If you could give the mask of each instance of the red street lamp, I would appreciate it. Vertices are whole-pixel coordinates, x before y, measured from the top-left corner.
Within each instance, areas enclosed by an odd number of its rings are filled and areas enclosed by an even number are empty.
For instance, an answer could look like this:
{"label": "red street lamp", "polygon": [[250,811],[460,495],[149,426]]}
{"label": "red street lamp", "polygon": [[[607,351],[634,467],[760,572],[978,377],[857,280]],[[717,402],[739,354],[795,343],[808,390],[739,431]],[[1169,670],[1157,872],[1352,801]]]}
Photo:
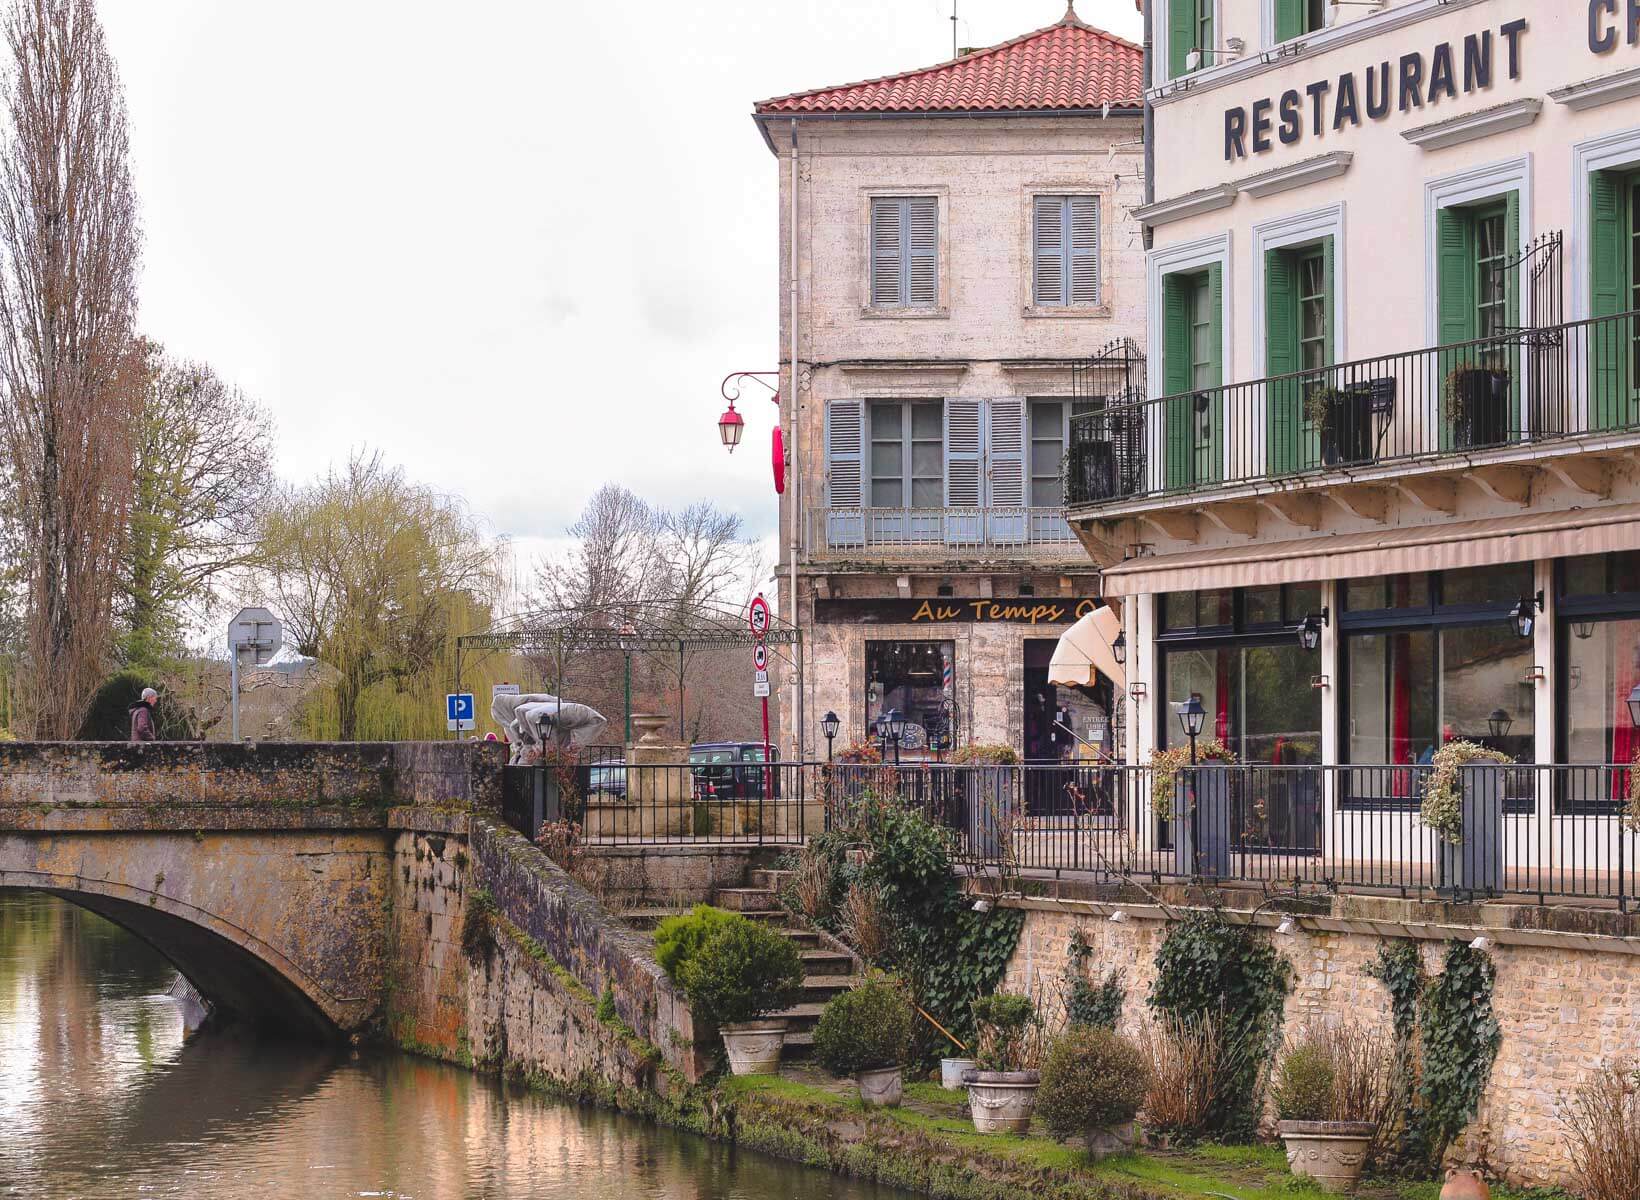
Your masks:
{"label": "red street lamp", "polygon": [[723,444],[731,454],[740,442],[744,428],[744,420],[734,407],[734,402],[731,400],[727,409],[718,420],[718,430]]}
{"label": "red street lamp", "polygon": [[[741,388],[747,379],[753,380],[770,392],[772,402],[779,406],[778,371],[735,371],[726,376],[720,385],[720,393],[730,404],[718,421],[720,437],[725,447],[732,453],[740,441],[744,430],[744,418],[735,410],[735,401],[741,397]],[[771,464],[777,494],[784,492],[786,466],[782,431],[777,421],[773,434]]]}

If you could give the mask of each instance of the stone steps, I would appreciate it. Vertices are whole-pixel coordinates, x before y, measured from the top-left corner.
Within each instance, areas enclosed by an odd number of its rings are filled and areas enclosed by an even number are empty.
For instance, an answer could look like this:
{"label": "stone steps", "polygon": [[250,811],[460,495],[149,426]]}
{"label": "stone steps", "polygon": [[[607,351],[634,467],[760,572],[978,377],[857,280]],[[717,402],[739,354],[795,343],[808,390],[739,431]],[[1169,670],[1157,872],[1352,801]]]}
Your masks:
{"label": "stone steps", "polygon": [[780,911],[775,890],[764,887],[744,887],[740,888],[718,888],[714,894],[714,903],[716,907],[745,914],[749,916]]}

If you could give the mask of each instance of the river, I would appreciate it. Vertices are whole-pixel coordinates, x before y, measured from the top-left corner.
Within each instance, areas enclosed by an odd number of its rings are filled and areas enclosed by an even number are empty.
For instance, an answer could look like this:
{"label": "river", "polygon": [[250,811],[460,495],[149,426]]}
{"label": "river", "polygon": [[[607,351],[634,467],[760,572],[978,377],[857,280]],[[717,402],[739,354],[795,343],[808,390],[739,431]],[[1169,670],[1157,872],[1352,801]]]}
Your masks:
{"label": "river", "polygon": [[48,1200],[171,1196],[292,1198],[370,1197],[427,1200],[525,1197],[546,1200],[889,1200],[899,1195],[607,1114],[564,1105],[440,1064],[389,1052],[357,1053],[266,1042],[220,1033],[187,1033],[182,1007],[168,993],[176,974],[155,951],[98,916],[45,895],[0,892],[0,1196]]}

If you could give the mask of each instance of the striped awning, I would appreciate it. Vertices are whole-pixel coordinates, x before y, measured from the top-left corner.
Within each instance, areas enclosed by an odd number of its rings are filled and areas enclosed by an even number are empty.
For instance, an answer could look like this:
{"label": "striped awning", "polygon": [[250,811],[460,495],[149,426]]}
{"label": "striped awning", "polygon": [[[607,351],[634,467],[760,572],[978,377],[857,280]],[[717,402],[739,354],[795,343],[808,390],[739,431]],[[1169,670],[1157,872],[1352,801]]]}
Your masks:
{"label": "striped awning", "polygon": [[1483,566],[1640,549],[1640,504],[1619,505],[1393,528],[1275,542],[1258,542],[1127,560],[1102,572],[1102,595],[1116,596],[1308,582]]}

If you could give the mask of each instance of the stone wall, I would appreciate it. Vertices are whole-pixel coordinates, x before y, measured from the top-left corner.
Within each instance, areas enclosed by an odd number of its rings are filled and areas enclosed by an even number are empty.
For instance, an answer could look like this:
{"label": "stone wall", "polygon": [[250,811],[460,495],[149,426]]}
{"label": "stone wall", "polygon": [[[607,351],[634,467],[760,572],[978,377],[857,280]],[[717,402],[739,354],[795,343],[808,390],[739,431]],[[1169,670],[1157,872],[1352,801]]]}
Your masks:
{"label": "stone wall", "polygon": [[[1556,919],[1557,910],[1356,901],[1317,919],[1303,918],[1295,935],[1273,935],[1275,944],[1294,966],[1297,982],[1286,1009],[1289,1030],[1311,1017],[1366,1023],[1387,1033],[1391,1027],[1388,992],[1364,970],[1388,939],[1418,937],[1428,974],[1440,973],[1446,943],[1486,935],[1497,973],[1494,1007],[1503,1031],[1502,1046],[1477,1119],[1452,1153],[1453,1162],[1486,1163],[1516,1184],[1565,1184],[1569,1168],[1564,1135],[1556,1120],[1558,1100],[1605,1060],[1635,1053],[1640,1040],[1640,932],[1633,917],[1571,911]],[[1129,920],[1111,922],[1114,905],[1030,900],[1024,928],[1003,986],[1044,996],[1058,997],[1072,935],[1078,928],[1092,949],[1094,970],[1118,966],[1125,972],[1128,993],[1123,1021],[1131,1032],[1145,1017],[1147,997],[1155,978],[1154,959],[1168,925],[1162,910],[1150,905],[1121,905]],[[1282,916],[1265,912],[1258,923],[1274,926]],[[1591,924],[1614,931],[1590,933]]]}
{"label": "stone wall", "polygon": [[[682,845],[594,846],[585,848],[573,874],[612,912],[649,905],[678,907],[711,902],[718,888],[741,887],[750,869],[774,867],[782,853],[778,848],[753,845]],[[815,829],[822,828],[823,813],[815,806]]]}

